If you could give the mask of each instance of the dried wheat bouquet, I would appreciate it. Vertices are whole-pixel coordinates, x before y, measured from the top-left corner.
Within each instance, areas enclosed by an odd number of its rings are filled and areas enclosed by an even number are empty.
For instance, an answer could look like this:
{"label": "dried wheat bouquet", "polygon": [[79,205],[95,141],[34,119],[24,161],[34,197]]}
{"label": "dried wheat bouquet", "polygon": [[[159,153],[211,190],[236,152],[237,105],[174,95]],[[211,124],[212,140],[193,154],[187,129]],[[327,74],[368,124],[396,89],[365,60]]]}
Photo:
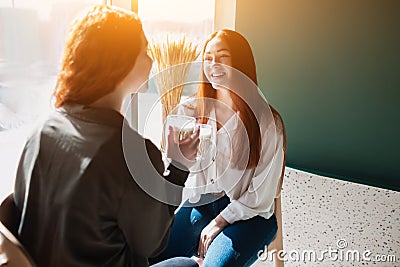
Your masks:
{"label": "dried wheat bouquet", "polygon": [[149,43],[148,48],[149,56],[153,59],[153,63],[156,71],[155,78],[155,83],[161,97],[161,101],[163,108],[163,123],[166,117],[179,103],[181,98],[185,80],[189,72],[191,64],[187,64],[196,60],[200,53],[198,45],[189,40],[183,35],[179,37],[175,37],[168,35],[162,39],[154,39]]}

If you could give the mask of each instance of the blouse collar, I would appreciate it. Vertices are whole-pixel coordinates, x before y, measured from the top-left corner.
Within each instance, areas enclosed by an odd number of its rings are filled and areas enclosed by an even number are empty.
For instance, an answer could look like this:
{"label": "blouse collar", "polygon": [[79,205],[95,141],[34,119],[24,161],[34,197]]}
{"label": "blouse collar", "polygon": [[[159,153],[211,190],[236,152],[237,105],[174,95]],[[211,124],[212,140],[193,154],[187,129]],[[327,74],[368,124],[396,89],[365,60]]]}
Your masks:
{"label": "blouse collar", "polygon": [[[217,132],[219,135],[219,133],[230,132],[234,132],[238,128],[239,118],[239,112],[235,112],[226,122]],[[216,116],[215,109],[214,107],[211,111],[210,116],[212,118],[213,124],[216,124]]]}
{"label": "blouse collar", "polygon": [[122,128],[123,123],[125,118],[117,111],[111,109],[99,108],[91,107],[78,104],[64,104],[63,106],[57,109],[58,112],[67,114],[68,115],[84,121],[102,124],[118,128]]}

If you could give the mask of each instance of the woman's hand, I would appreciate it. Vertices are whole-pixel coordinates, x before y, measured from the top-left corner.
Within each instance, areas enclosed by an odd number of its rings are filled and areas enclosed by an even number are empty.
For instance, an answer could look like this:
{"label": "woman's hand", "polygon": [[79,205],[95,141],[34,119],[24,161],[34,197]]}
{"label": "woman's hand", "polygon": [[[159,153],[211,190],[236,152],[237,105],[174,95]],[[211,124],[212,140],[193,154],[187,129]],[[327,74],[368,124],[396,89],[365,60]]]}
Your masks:
{"label": "woman's hand", "polygon": [[198,250],[199,256],[200,258],[204,258],[210,245],[214,239],[229,223],[220,215],[218,215],[215,219],[210,222],[202,231],[200,237]]}
{"label": "woman's hand", "polygon": [[167,147],[167,157],[171,158],[176,161],[182,164],[189,169],[190,167],[194,165],[196,158],[198,149],[199,141],[200,143],[199,136],[199,129],[196,128],[193,134],[184,139],[180,141],[176,141],[174,137],[174,130],[171,125],[169,128]]}
{"label": "woman's hand", "polygon": [[199,267],[202,267],[203,265],[204,259],[200,258],[196,256],[192,256],[191,259],[192,259],[197,263]]}

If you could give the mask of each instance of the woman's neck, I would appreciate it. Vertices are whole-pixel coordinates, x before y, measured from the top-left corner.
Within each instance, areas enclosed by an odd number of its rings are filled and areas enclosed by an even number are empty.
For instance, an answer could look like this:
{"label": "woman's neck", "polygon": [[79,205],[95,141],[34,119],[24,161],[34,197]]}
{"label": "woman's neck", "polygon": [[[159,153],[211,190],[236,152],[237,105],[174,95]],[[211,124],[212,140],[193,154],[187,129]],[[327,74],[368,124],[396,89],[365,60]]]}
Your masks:
{"label": "woman's neck", "polygon": [[219,130],[229,119],[235,113],[234,104],[228,90],[222,89],[218,89],[216,93],[217,103],[215,104],[215,108],[217,124],[217,130]]}
{"label": "woman's neck", "polygon": [[109,109],[115,110],[119,112],[121,112],[124,99],[124,96],[119,93],[118,91],[115,91],[102,97],[91,104],[89,106],[93,107]]}
{"label": "woman's neck", "polygon": [[[234,103],[233,102],[228,89],[217,89],[216,92],[216,97],[218,101],[218,104],[221,104],[228,107],[233,108]],[[219,103],[220,102],[222,103]]]}

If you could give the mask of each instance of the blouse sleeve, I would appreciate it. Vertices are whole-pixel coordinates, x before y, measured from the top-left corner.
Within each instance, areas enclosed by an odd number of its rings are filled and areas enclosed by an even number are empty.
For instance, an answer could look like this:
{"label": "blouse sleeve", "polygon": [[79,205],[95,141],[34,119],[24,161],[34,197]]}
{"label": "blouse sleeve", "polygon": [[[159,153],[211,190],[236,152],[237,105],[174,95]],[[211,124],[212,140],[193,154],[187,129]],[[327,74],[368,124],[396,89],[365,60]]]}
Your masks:
{"label": "blouse sleeve", "polygon": [[[274,209],[274,199],[276,195],[278,185],[282,170],[283,158],[283,138],[281,134],[271,135],[276,137],[276,142],[268,138],[263,138],[263,146],[260,161],[254,172],[254,175],[247,190],[237,199],[232,201],[220,214],[226,221],[232,224],[236,221],[249,219],[263,213],[268,213],[272,216]],[[270,127],[269,132],[275,131],[275,127]],[[266,135],[268,137],[267,132]]]}

